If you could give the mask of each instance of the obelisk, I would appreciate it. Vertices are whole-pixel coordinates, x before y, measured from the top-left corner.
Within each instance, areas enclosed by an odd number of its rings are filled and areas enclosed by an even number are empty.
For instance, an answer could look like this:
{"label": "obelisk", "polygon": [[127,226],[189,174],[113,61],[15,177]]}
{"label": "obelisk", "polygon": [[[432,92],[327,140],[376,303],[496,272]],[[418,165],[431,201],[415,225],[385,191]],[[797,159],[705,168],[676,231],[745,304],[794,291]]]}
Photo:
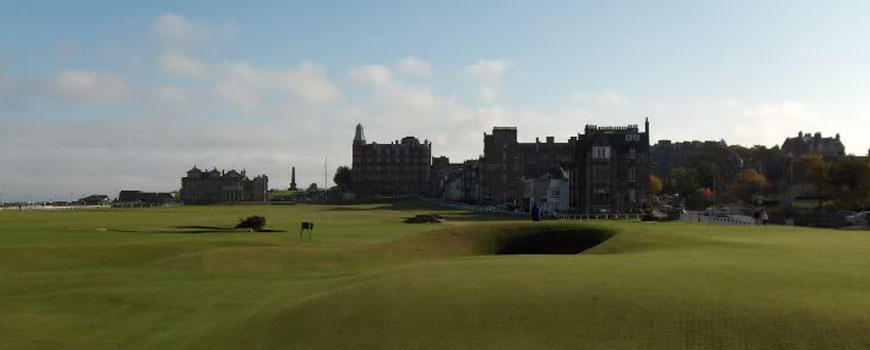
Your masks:
{"label": "obelisk", "polygon": [[295,173],[295,165],[293,168],[292,166],[291,181],[289,190],[296,190],[297,188]]}

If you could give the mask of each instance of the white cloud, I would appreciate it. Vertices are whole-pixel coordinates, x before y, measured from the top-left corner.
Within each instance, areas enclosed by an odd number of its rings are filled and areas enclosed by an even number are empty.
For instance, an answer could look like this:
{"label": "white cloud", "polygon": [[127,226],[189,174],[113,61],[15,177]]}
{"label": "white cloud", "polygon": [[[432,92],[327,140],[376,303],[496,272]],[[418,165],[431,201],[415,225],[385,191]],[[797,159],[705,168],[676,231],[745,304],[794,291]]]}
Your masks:
{"label": "white cloud", "polygon": [[155,96],[158,101],[165,103],[177,104],[181,104],[189,102],[190,98],[191,92],[186,89],[177,86],[169,85],[160,85],[155,90]]}
{"label": "white cloud", "polygon": [[511,65],[507,61],[492,59],[483,59],[474,64],[465,67],[465,73],[472,77],[483,80],[488,80],[497,79],[503,75]]}
{"label": "white cloud", "polygon": [[152,32],[155,36],[174,44],[182,44],[190,42],[194,39],[196,31],[193,26],[188,20],[181,16],[169,13],[160,15],[156,18],[152,26]]}
{"label": "white cloud", "polygon": [[122,76],[110,74],[106,74],[83,70],[66,70],[59,73],[52,81],[52,87],[57,94],[61,97],[76,100],[99,101],[105,101],[116,100],[127,96],[128,92],[128,87],[126,81]]}
{"label": "white cloud", "polygon": [[511,67],[510,63],[504,60],[492,59],[482,59],[475,63],[466,67],[465,70],[466,75],[479,81],[479,93],[482,99],[486,101],[491,101],[497,98],[501,88],[500,77]]}
{"label": "white cloud", "polygon": [[354,68],[349,73],[352,79],[357,82],[369,84],[373,86],[384,86],[391,82],[392,73],[389,67],[378,65],[366,65]]}
{"label": "white cloud", "polygon": [[215,86],[215,93],[220,97],[244,109],[256,109],[262,107],[265,102],[273,97],[279,98],[289,94],[302,102],[315,105],[327,103],[333,101],[341,95],[338,88],[330,78],[327,70],[323,66],[309,62],[304,62],[296,69],[265,69],[257,68],[246,62],[225,64],[226,76]]}
{"label": "white cloud", "polygon": [[427,61],[411,56],[400,59],[397,65],[397,70],[401,73],[408,76],[415,76],[422,77],[429,76],[432,71],[430,64]]}
{"label": "white cloud", "polygon": [[801,126],[818,126],[828,124],[822,116],[801,101],[786,100],[777,102],[746,106],[734,101],[725,102],[723,110],[733,115],[728,126],[723,126],[723,131],[730,135],[729,142],[743,144],[780,144],[787,137],[797,133]]}
{"label": "white cloud", "polygon": [[159,65],[161,70],[171,75],[183,77],[200,79],[205,78],[208,74],[208,68],[200,60],[195,57],[189,56],[177,50],[169,50],[159,57]]}
{"label": "white cloud", "polygon": [[260,81],[259,75],[252,66],[246,63],[236,63],[225,66],[229,76],[223,81],[219,83],[215,86],[215,92],[217,96],[239,107],[248,110],[258,109],[262,103],[263,84]]}
{"label": "white cloud", "polygon": [[221,38],[234,38],[238,31],[235,25],[230,22],[225,22],[218,26],[202,23],[194,23],[186,18],[176,14],[170,13],[164,13],[155,18],[151,28],[151,34],[172,46],[184,46],[206,42]]}
{"label": "white cloud", "polygon": [[630,103],[630,101],[627,97],[612,91],[608,91],[601,93],[591,94],[580,92],[575,92],[570,95],[571,100],[584,103],[590,103],[607,105],[612,106],[622,106]]}
{"label": "white cloud", "polygon": [[320,65],[309,62],[304,62],[296,69],[279,71],[274,73],[275,83],[280,87],[284,87],[290,90],[296,96],[307,102],[315,104],[321,104],[329,102],[333,100],[340,95],[339,90],[330,78],[326,68]]}

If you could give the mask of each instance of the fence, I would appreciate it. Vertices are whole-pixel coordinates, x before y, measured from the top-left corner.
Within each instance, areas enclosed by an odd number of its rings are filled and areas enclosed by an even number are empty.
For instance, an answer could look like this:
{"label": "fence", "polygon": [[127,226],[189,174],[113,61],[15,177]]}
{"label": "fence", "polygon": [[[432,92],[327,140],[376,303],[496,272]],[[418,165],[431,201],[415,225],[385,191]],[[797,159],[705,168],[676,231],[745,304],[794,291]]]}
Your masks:
{"label": "fence", "polygon": [[[493,206],[477,205],[473,205],[464,203],[448,202],[443,202],[419,196],[415,196],[416,198],[432,205],[442,207],[459,210],[465,210],[473,212],[477,212],[517,218],[529,218],[531,213],[525,212],[503,210]],[[643,214],[585,214],[563,213],[551,213],[549,214],[542,214],[542,219],[559,220],[599,220],[640,219]]]}
{"label": "fence", "polygon": [[680,220],[690,222],[709,223],[713,223],[729,225],[757,225],[758,223],[753,219],[726,217],[709,216],[701,213],[682,213],[680,216]]}
{"label": "fence", "polygon": [[14,206],[8,206],[0,207],[0,211],[47,211],[70,210],[85,210],[102,209],[109,208],[109,206],[97,205],[84,205],[62,206],[40,205],[19,205]]}

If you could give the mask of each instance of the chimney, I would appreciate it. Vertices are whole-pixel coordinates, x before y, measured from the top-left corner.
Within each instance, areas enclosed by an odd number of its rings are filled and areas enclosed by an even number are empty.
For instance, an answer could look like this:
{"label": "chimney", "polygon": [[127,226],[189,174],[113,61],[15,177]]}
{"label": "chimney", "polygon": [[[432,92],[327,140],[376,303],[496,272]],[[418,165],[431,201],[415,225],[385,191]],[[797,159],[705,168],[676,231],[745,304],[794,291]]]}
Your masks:
{"label": "chimney", "polygon": [[554,136],[548,136],[546,137],[546,141],[549,145],[550,144],[554,143]]}

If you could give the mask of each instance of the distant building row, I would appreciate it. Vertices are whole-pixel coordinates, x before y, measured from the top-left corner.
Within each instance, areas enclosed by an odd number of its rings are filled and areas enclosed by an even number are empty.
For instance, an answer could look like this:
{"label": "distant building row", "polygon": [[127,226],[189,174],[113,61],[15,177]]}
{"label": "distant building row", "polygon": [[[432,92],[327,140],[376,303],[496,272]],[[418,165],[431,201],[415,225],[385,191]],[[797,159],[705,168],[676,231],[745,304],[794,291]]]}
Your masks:
{"label": "distant building row", "polygon": [[607,212],[640,212],[648,191],[649,147],[648,120],[643,131],[635,125],[616,127],[585,126],[584,133],[569,138],[567,142],[559,143],[552,137],[527,143],[519,143],[515,127],[495,127],[491,133],[483,135],[484,155],[479,159],[453,164],[445,157],[432,158],[432,144],[425,140],[422,144],[415,137],[406,137],[399,141],[386,144],[368,143],[365,138],[362,125],[357,125],[353,146],[352,191],[363,196],[375,195],[420,194],[456,201],[482,203],[527,208],[535,203],[547,211],[596,213]]}
{"label": "distant building row", "polygon": [[203,171],[194,166],[181,181],[180,200],[185,204],[200,204],[246,202],[263,202],[267,201],[268,183],[268,176],[260,175],[252,179],[247,178],[245,170],[239,172],[235,170],[225,171],[220,171],[215,168],[209,171]]}

